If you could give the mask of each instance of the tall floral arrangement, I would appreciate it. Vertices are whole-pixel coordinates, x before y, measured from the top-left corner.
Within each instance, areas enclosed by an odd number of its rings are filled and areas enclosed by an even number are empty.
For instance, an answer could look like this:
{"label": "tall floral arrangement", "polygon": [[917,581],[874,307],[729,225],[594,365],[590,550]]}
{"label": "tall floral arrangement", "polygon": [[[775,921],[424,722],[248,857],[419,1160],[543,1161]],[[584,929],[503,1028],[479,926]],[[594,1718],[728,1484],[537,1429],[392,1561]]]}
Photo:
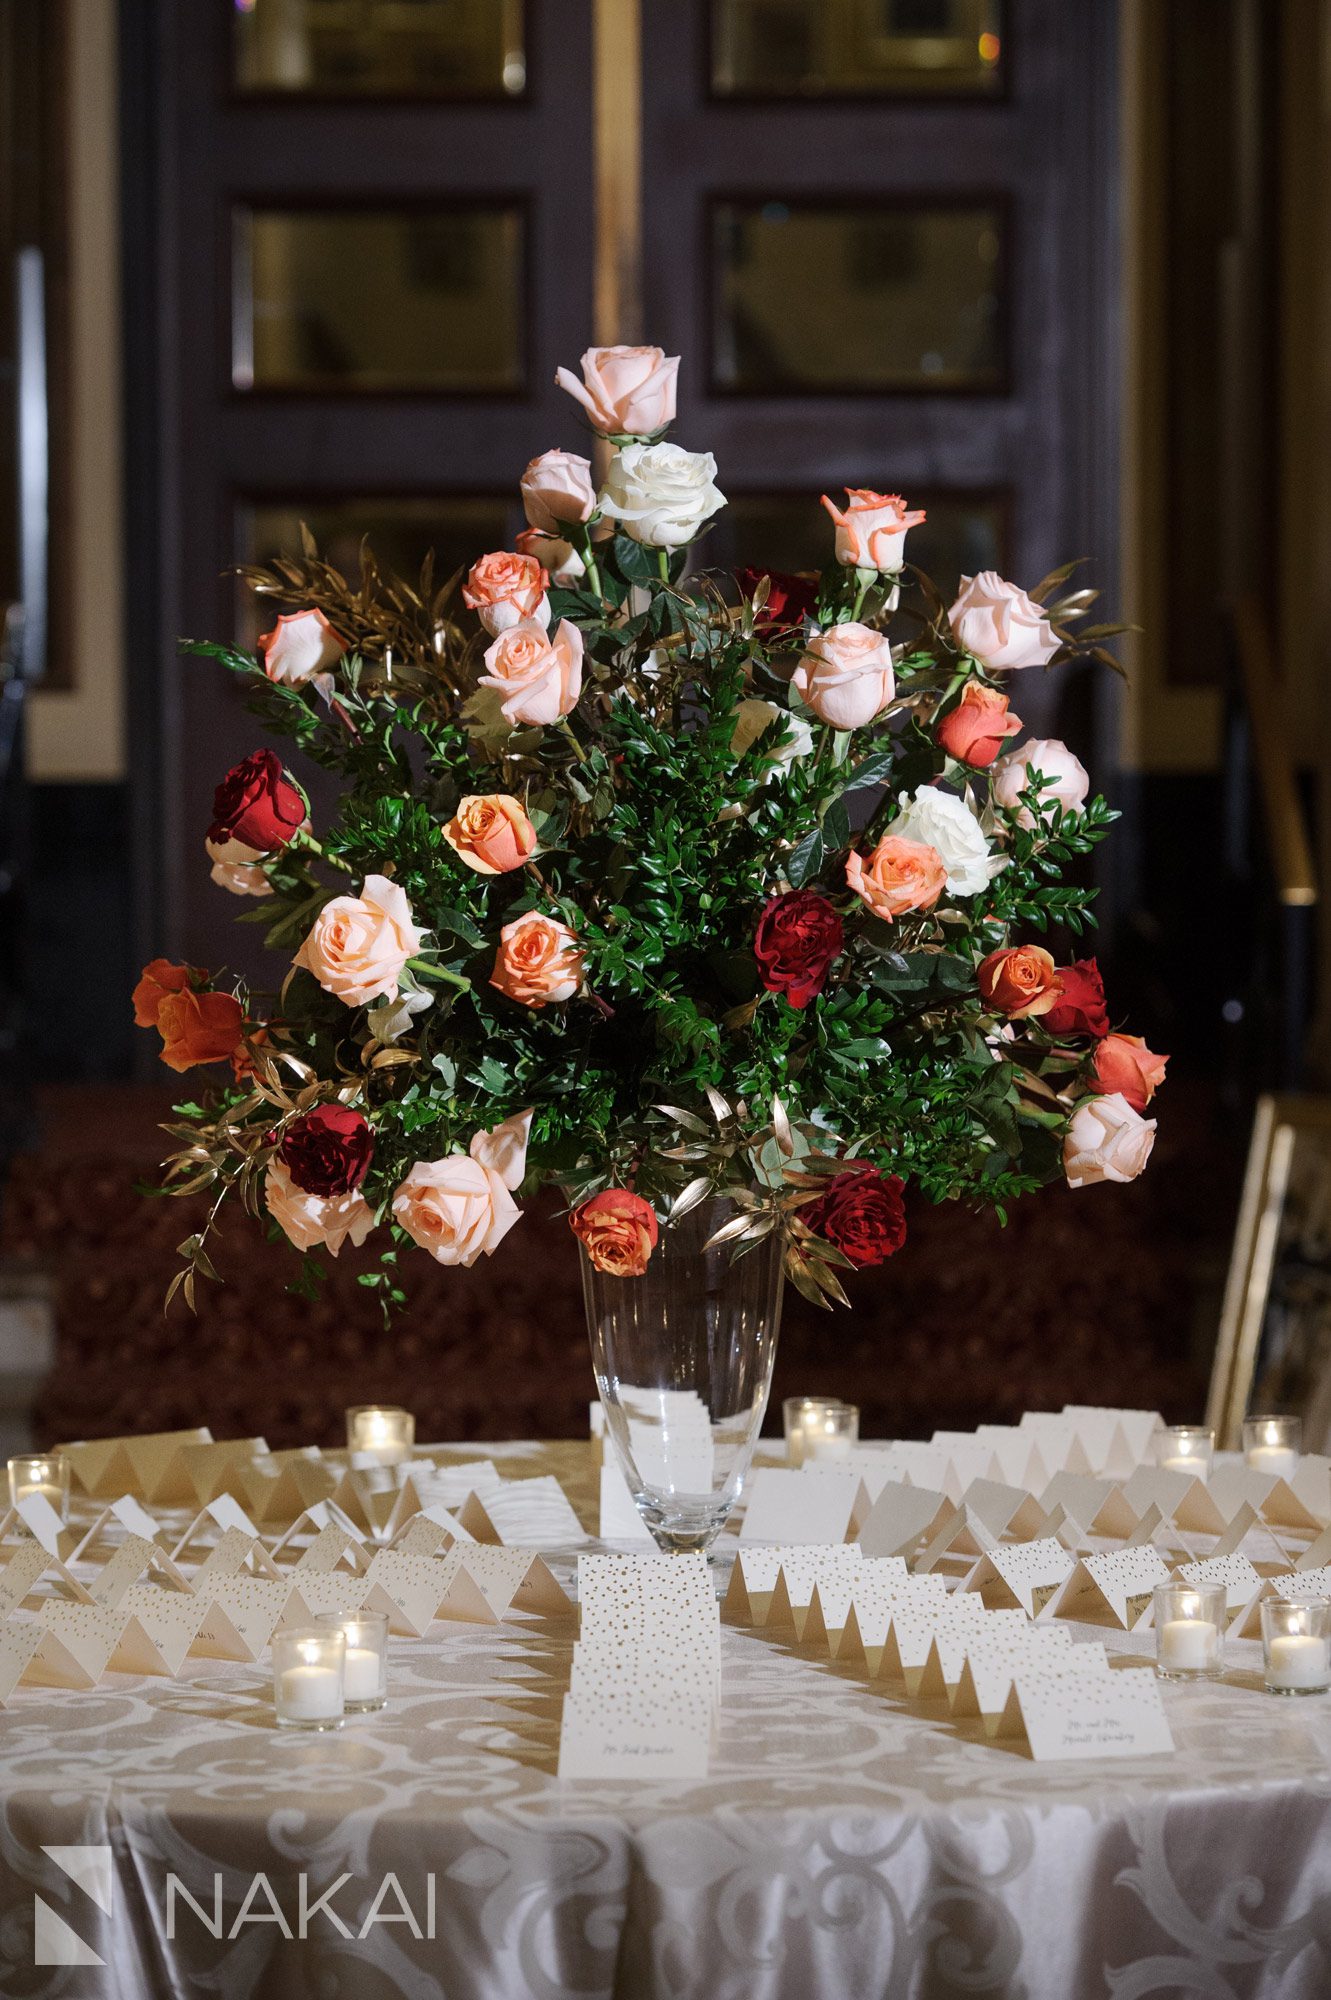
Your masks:
{"label": "tall floral arrangement", "polygon": [[398,1299],[397,1254],[409,1242],[447,1265],[494,1253],[542,1182],[563,1189],[572,1228],[599,1269],[641,1275],[673,1220],[710,1196],[727,1196],[733,1254],[779,1230],[793,1283],[817,1301],[844,1297],[838,1271],[879,1263],[903,1243],[910,1200],[1005,1204],[1062,1174],[1074,1188],[1139,1174],[1156,1129],[1145,1115],[1166,1061],[1114,1026],[1094,957],[1060,963],[1046,941],[1078,936],[1092,917],[1082,863],[1115,818],[1064,743],[1023,738],[1021,677],[1080,653],[1114,664],[1065,569],[1028,592],[990,572],[964,578],[949,604],[905,555],[922,513],[873,490],[823,497],[834,539],[821,576],[709,572],[697,545],[724,504],[713,457],[669,442],[679,362],[653,347],[609,347],[558,373],[600,440],[605,470],[562,448],[535,457],[520,479],[528,530],[442,588],[382,573],[367,549],[355,580],[304,552],[244,576],[278,614],[256,652],[190,642],[240,679],[265,727],[340,781],[340,804],[316,826],[296,773],[266,746],[222,776],[205,845],[216,883],[251,905],[277,967],[269,993],[161,959],[144,969],[134,1005],[173,1070],[216,1065],[221,1080],[178,1111],[163,1191],[212,1194],[207,1226],[186,1241],[177,1285],[215,1274],[208,1237],[228,1200],[268,1219],[304,1256],[303,1287],[349,1242],[367,1249],[362,1282]]}

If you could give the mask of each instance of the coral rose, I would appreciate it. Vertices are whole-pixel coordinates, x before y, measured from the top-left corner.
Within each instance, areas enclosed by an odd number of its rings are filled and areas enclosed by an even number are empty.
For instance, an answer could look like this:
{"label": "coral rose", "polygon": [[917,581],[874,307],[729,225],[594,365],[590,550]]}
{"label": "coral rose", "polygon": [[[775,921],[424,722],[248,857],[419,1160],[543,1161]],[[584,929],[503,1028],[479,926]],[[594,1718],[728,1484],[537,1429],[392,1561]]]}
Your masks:
{"label": "coral rose", "polygon": [[986,957],[977,967],[977,981],[981,998],[985,1004],[1015,1019],[1032,1018],[1048,1012],[1055,1004],[1062,990],[1061,982],[1050,953],[1041,946],[1023,945],[996,950]]}
{"label": "coral rose", "polygon": [[265,673],[271,681],[294,686],[302,684],[333,665],[348,649],[348,643],[339,636],[321,611],[312,609],[279,616],[273,630],[258,639],[257,648],[263,660]]}
{"label": "coral rose", "polygon": [[358,1248],[374,1226],[374,1212],[358,1192],[327,1199],[300,1189],[279,1157],[269,1162],[265,1182],[265,1199],[268,1209],[293,1245],[304,1253],[323,1247],[335,1259],[348,1239]]}
{"label": "coral rose", "polygon": [[551,614],[546,594],[548,575],[542,564],[529,554],[498,551],[483,556],[472,568],[462,592],[464,603],[476,612],[484,628],[492,637],[524,620],[532,620],[546,628]]}
{"label": "coral rose", "polygon": [[943,718],[937,728],[938,743],[948,755],[975,768],[986,768],[993,764],[1007,738],[1017,734],[1023,726],[1019,717],[1009,712],[1008,697],[978,681],[971,680],[963,688],[959,702]]}
{"label": "coral rose", "polygon": [[863,624],[851,621],[831,627],[811,640],[792,677],[792,684],[808,706],[824,722],[840,731],[860,728],[874,721],[895,697],[895,677],[890,643],[883,635]]}
{"label": "coral rose", "polygon": [[500,875],[522,866],[537,846],[535,830],[519,801],[508,794],[470,795],[460,800],[455,815],[444,829],[444,838],[466,865],[482,875]]}
{"label": "coral rose", "polygon": [[527,619],[503,631],[484,653],[488,673],[480,677],[480,685],[497,690],[503,698],[500,705],[505,718],[513,724],[549,725],[564,719],[576,705],[582,689],[583,636],[579,627],[564,619],[549,637],[540,624]]}
{"label": "coral rose", "polygon": [[1056,1035],[1084,1034],[1102,1038],[1111,1031],[1102,978],[1095,958],[1057,969],[1063,990],[1054,1007],[1043,1016],[1043,1024],[1050,1033]]}
{"label": "coral rose", "polygon": [[503,927],[490,983],[509,998],[536,1009],[571,998],[582,986],[584,959],[574,932],[564,924],[535,909]]}
{"label": "coral rose", "polygon": [[961,650],[992,671],[1047,664],[1062,644],[1040,605],[1019,588],[1001,578],[995,571],[989,571],[962,578],[960,591],[948,614],[953,636]]}
{"label": "coral rose", "polygon": [[233,995],[186,987],[163,996],[155,1022],[163,1043],[161,1058],[173,1071],[182,1072],[195,1066],[229,1059],[243,1040],[243,1010]]}
{"label": "coral rose", "polygon": [[570,1225],[593,1269],[603,1274],[624,1277],[644,1276],[651,1255],[658,1241],[659,1231],[655,1211],[646,1200],[627,1189],[609,1188],[583,1202],[570,1214]]}
{"label": "coral rose", "polygon": [[522,475],[520,486],[524,509],[530,528],[550,536],[558,536],[566,525],[586,523],[596,509],[597,497],[590,461],[580,455],[552,449],[531,460]]}
{"label": "coral rose", "polygon": [[1142,1112],[1164,1080],[1168,1057],[1151,1052],[1142,1037],[1111,1032],[1100,1040],[1095,1049],[1093,1067],[1097,1083],[1106,1094],[1120,1094],[1135,1111]]}
{"label": "coral rose", "polygon": [[793,1008],[801,1011],[822,989],[831,965],[843,949],[843,921],[831,903],[815,891],[804,889],[773,897],[765,907],[757,928],[754,951],[764,989],[782,994]]}
{"label": "coral rose", "polygon": [[581,358],[582,382],[562,365],[556,372],[555,382],[584,406],[593,428],[603,436],[649,437],[675,420],[679,357],[667,357],[658,346],[613,345],[588,349]]}
{"label": "coral rose", "polygon": [[858,1269],[879,1265],[901,1248],[907,1235],[903,1199],[903,1183],[898,1176],[885,1176],[876,1168],[867,1164],[834,1176],[826,1192],[797,1212],[809,1229],[842,1252]]}
{"label": "coral rose", "polygon": [[392,1201],[393,1217],[413,1241],[443,1265],[471,1267],[481,1255],[490,1255],[522,1214],[511,1195],[524,1176],[531,1111],[511,1117],[492,1131],[474,1134],[467,1155],[453,1154],[437,1161],[416,1163],[402,1183]]}
{"label": "coral rose", "polygon": [[339,896],[324,906],[292,963],[309,971],[324,989],[354,1007],[382,997],[397,998],[399,978],[407,961],[420,949],[424,934],[415,927],[407,897],[401,887],[380,874],[365,878],[360,897]]}
{"label": "coral rose", "polygon": [[846,489],[847,507],[841,511],[825,493],[820,501],[835,524],[835,555],[841,565],[887,572],[898,572],[905,562],[905,542],[908,529],[925,522],[925,511],[910,512],[899,495],[884,495],[868,489]]}
{"label": "coral rose", "polygon": [[1039,773],[1038,795],[1043,812],[1056,805],[1065,813],[1081,811],[1091,786],[1088,774],[1078,759],[1060,740],[1041,738],[1003,756],[994,767],[991,778],[991,798],[994,804],[1015,812],[1018,824],[1029,829],[1038,823],[1029,808],[1020,804],[1022,794],[1035,789],[1033,778]]}
{"label": "coral rose", "polygon": [[286,846],[306,824],[307,808],[304,796],[286,776],[280,758],[270,750],[260,748],[228,771],[215,790],[212,822],[207,836],[210,843],[238,842],[262,855]]}
{"label": "coral rose", "polygon": [[1075,1109],[1064,1138],[1063,1165],[1069,1187],[1077,1188],[1102,1182],[1127,1183],[1140,1175],[1146,1165],[1155,1141],[1156,1121],[1143,1119],[1121,1094],[1084,1099]]}
{"label": "coral rose", "polygon": [[210,977],[206,971],[183,964],[178,965],[159,957],[144,967],[132,995],[135,1024],[141,1027],[157,1027],[161,1003],[169,995],[178,993],[191,984],[202,988]]}
{"label": "coral rose", "polygon": [[939,851],[928,844],[889,834],[882,839],[867,859],[852,851],[846,862],[846,883],[874,914],[887,921],[913,910],[933,908],[946,886],[947,870]]}
{"label": "coral rose", "polygon": [[277,1154],[296,1188],[325,1199],[352,1193],[363,1184],[374,1153],[374,1132],[365,1117],[343,1103],[320,1104],[288,1126]]}

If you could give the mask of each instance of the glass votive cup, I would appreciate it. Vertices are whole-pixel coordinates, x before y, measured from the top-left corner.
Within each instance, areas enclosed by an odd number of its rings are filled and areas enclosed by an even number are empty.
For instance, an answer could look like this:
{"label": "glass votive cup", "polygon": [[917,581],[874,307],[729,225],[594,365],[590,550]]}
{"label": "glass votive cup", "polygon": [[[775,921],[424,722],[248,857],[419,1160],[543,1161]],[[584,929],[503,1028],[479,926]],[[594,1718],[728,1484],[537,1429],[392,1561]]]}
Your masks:
{"label": "glass votive cup", "polygon": [[1210,1473],[1215,1445],[1215,1431],[1201,1426],[1177,1425],[1162,1428],[1153,1433],[1152,1444],[1156,1466],[1160,1469],[1183,1472],[1206,1481]]}
{"label": "glass votive cup", "polygon": [[346,1412],[347,1447],[350,1451],[372,1454],[382,1465],[400,1464],[412,1455],[415,1443],[415,1417],[410,1411],[394,1406],[369,1405],[349,1407]]}
{"label": "glass votive cup", "polygon": [[348,1642],[339,1623],[280,1629],[272,1637],[274,1698],[278,1726],[317,1732],[342,1728],[345,1707],[344,1670]]}
{"label": "glass votive cup", "polygon": [[1302,1445],[1302,1421],[1298,1416],[1270,1415],[1245,1418],[1242,1429],[1243,1452],[1248,1469],[1274,1477],[1288,1478],[1296,1472]]}
{"label": "glass votive cup", "polygon": [[60,1453],[18,1455],[7,1460],[10,1503],[16,1509],[21,1499],[40,1497],[48,1502],[62,1523],[68,1521],[70,1493],[70,1467],[68,1459]]}
{"label": "glass votive cup", "polygon": [[1331,1603],[1321,1599],[1306,1600],[1269,1598],[1260,1605],[1266,1691],[1279,1695],[1298,1695],[1325,1692],[1331,1684]]}
{"label": "glass votive cup", "polygon": [[1165,1679],[1190,1680],[1218,1677],[1222,1666],[1223,1638],[1227,1614],[1227,1596],[1223,1585],[1197,1585],[1181,1582],[1158,1585],[1153,1594],[1158,1676]]}
{"label": "glass votive cup", "polygon": [[791,1465],[797,1467],[808,1461],[834,1461],[848,1456],[851,1448],[858,1440],[859,1408],[833,1398],[787,1398],[783,1404],[783,1420],[787,1455]]}
{"label": "glass votive cup", "polygon": [[352,1714],[373,1712],[385,1708],[387,1697],[387,1650],[388,1620],[385,1613],[361,1611],[353,1613],[328,1612],[316,1614],[316,1625],[336,1627],[343,1633],[346,1646],[343,1679],[345,1713]]}

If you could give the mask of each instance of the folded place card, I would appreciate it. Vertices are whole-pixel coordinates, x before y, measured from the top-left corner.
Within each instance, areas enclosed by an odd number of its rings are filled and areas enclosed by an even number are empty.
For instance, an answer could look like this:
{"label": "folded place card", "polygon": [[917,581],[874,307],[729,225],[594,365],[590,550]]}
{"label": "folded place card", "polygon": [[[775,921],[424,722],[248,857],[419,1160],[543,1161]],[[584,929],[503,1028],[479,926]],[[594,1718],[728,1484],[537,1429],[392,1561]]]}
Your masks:
{"label": "folded place card", "polygon": [[164,1505],[188,1504],[198,1501],[186,1453],[192,1448],[211,1445],[214,1440],[205,1426],[193,1430],[125,1438],[122,1443],[131,1471],[130,1488],[136,1488],[149,1503]]}
{"label": "folded place card", "polygon": [[[1195,1476],[1163,1468],[1141,1467],[1122,1485],[1123,1496],[1140,1517],[1152,1504],[1159,1508],[1161,1517],[1185,1532],[1220,1535],[1225,1530],[1228,1518],[1209,1493],[1207,1484]],[[1233,1504],[1236,1509],[1242,1496],[1238,1496]]]}
{"label": "folded place card", "polygon": [[183,1589],[188,1589],[187,1581],[178,1566],[157,1544],[142,1537],[130,1535],[120,1546],[101,1569],[88,1588],[92,1600],[108,1610],[117,1608],[129,1589],[146,1576],[161,1578]]}
{"label": "folded place card", "polygon": [[1023,1611],[1012,1609],[984,1613],[982,1625],[974,1626],[966,1621],[944,1621],[935,1629],[916,1692],[920,1698],[951,1700],[960,1680],[963,1666],[971,1648],[982,1646],[996,1636],[1000,1638],[1029,1633],[1032,1629]]}
{"label": "folded place card", "polygon": [[1308,1453],[1301,1457],[1289,1483],[1298,1498],[1323,1525],[1331,1521],[1331,1458],[1324,1455]]}
{"label": "folded place card", "polygon": [[999,1476],[1003,1481],[1032,1493],[1038,1492],[1047,1484],[1050,1474],[1033,1431],[1010,1425],[980,1425],[974,1434],[993,1454],[997,1463]]}
{"label": "folded place card", "polygon": [[[499,1540],[511,1546],[553,1548],[582,1545],[588,1537],[557,1479],[552,1474],[533,1478],[501,1481],[498,1486],[477,1497]],[[470,1526],[465,1510],[459,1517]]]}
{"label": "folded place card", "polygon": [[[130,1486],[146,1497],[155,1497],[149,1486],[155,1487],[164,1481],[182,1445],[212,1443],[211,1432],[204,1426],[192,1430],[64,1444],[56,1448],[69,1460],[72,1475],[92,1497],[106,1497]],[[170,1496],[163,1492],[160,1497],[187,1500],[193,1496],[182,1466],[178,1474],[180,1493]]]}
{"label": "folded place card", "polygon": [[839,1577],[852,1583],[861,1568],[862,1555],[858,1544],[833,1545],[819,1548],[799,1546],[785,1547],[766,1614],[765,1625],[772,1630],[791,1630],[797,1638],[802,1634],[807,1613],[819,1582],[831,1583]]}
{"label": "folded place card", "polygon": [[173,1560],[179,1562],[202,1556],[215,1543],[218,1536],[238,1531],[251,1543],[259,1542],[259,1531],[253,1520],[231,1495],[222,1495],[206,1504],[180,1536],[171,1550]]}
{"label": "folded place card", "polygon": [[240,1573],[211,1582],[203,1598],[203,1615],[190,1648],[193,1655],[254,1663],[262,1657],[289,1604],[293,1587],[290,1577],[271,1578]]}
{"label": "folded place card", "polygon": [[542,1617],[561,1617],[573,1615],[573,1604],[542,1557],[532,1550],[507,1547],[490,1547],[474,1544],[460,1551],[461,1564],[498,1618],[516,1612]]}
{"label": "folded place card", "polygon": [[475,1545],[475,1539],[456,1517],[443,1507],[431,1506],[413,1517],[394,1535],[391,1546],[400,1552],[413,1555],[427,1555],[442,1554],[461,1544]]}
{"label": "folded place card", "polygon": [[1226,1589],[1227,1625],[1243,1622],[1251,1605],[1260,1597],[1263,1580],[1251,1561],[1241,1554],[1226,1554],[1184,1564],[1177,1572],[1179,1580],[1199,1586],[1220,1585]]}
{"label": "folded place card", "polygon": [[1047,1536],[1028,1543],[998,1545],[989,1551],[981,1560],[965,1585],[966,1591],[976,1593],[988,1609],[1020,1608],[1031,1619],[1041,1616],[1071,1574],[1076,1560],[1060,1540]]}
{"label": "folded place card", "polygon": [[180,1455],[195,1498],[201,1505],[226,1494],[238,1500],[246,1498],[241,1475],[257,1459],[269,1456],[267,1441],[261,1437],[201,1443],[181,1447]]}
{"label": "folded place card", "polygon": [[579,1563],[580,1634],[562,1717],[558,1768],[561,1779],[695,1779],[707,1775],[714,1731],[719,1678],[719,1612],[704,1558],[636,1554],[584,1556]]}
{"label": "folded place card", "polygon": [[600,1470],[599,1537],[604,1540],[651,1543],[652,1537],[634,1501],[623,1471],[617,1461],[602,1464]]}
{"label": "folded place card", "polygon": [[136,1674],[175,1677],[182,1667],[206,1614],[207,1602],[190,1589],[157,1582],[132,1585],[116,1605],[117,1614],[125,1622],[108,1664],[111,1670]]}
{"label": "folded place card", "polygon": [[992,1446],[979,1437],[978,1433],[936,1429],[929,1443],[945,1450],[954,1469],[963,1476],[963,1486],[977,1480],[1003,1481],[1004,1477],[1002,1466]]}
{"label": "folded place card", "polygon": [[41,1644],[41,1628],[34,1622],[0,1624],[0,1705],[7,1704],[25,1674]]}
{"label": "folded place card", "polygon": [[885,1642],[875,1670],[876,1677],[903,1683],[908,1694],[917,1695],[936,1635],[943,1633],[962,1633],[981,1629],[988,1615],[980,1599],[959,1594],[933,1606],[899,1598],[893,1606]]}
{"label": "folded place card", "polygon": [[900,1558],[862,1558],[855,1567],[838,1570],[830,1567],[815,1581],[799,1630],[800,1644],[827,1650],[833,1658],[839,1658],[845,1631],[856,1601],[864,1605],[896,1589],[908,1579],[905,1564]]}
{"label": "folded place card", "polygon": [[[955,1684],[948,1693],[953,1717],[979,1719],[987,1735],[996,1735],[1006,1710],[1018,1666],[1047,1664],[1053,1657],[1071,1649],[1073,1639],[1065,1626],[1034,1626],[1023,1619],[1022,1628],[995,1628],[994,1619],[1018,1617],[1021,1613],[993,1613],[985,1626],[967,1637],[964,1659]],[[1092,1647],[1105,1660],[1104,1648],[1092,1642]]]}
{"label": "folded place card", "polygon": [[975,1567],[982,1555],[997,1542],[998,1536],[992,1532],[963,1505],[951,1512],[915,1560],[915,1573],[920,1574],[934,1572],[963,1581]]}
{"label": "folded place card", "polygon": [[757,1546],[747,1547],[741,1541],[735,1556],[721,1608],[723,1616],[732,1622],[745,1625],[763,1626],[788,1545]]}
{"label": "folded place card", "polygon": [[276,1563],[260,1539],[239,1527],[229,1527],[194,1571],[191,1583],[196,1592],[203,1591],[227,1578],[247,1573],[274,1579],[281,1574]]}
{"label": "folded place card", "polygon": [[1075,1420],[1064,1413],[1023,1413],[1019,1428],[1030,1433],[1038,1445],[1041,1455],[1050,1475],[1060,1471],[1089,1474],[1093,1471],[1091,1461],[1078,1433]]}
{"label": "folded place card", "polygon": [[1111,1420],[1127,1446],[1128,1462],[1125,1467],[1106,1463],[1103,1469],[1115,1477],[1128,1475],[1136,1466],[1150,1462],[1153,1434],[1164,1425],[1159,1412],[1113,1407],[1066,1404],[1063,1413],[1076,1419]]}
{"label": "folded place card", "polygon": [[960,1498],[960,1485],[946,1449],[933,1443],[916,1440],[898,1440],[891,1443],[883,1454],[890,1478],[918,1487],[927,1487],[941,1492],[954,1503]]}
{"label": "folded place card", "polygon": [[311,1545],[330,1525],[340,1529],[349,1543],[364,1546],[363,1531],[329,1499],[315,1502],[301,1511],[282,1534],[270,1544],[270,1552],[274,1558],[298,1559],[301,1552],[299,1545],[308,1534]]}
{"label": "folded place card", "polygon": [[1065,1471],[1055,1474],[1040,1496],[1040,1506],[1052,1513],[1056,1507],[1061,1508],[1065,1519],[1075,1522],[1084,1535],[1125,1540],[1138,1527],[1140,1516],[1125,1497],[1121,1486],[1109,1477],[1073,1474]]}
{"label": "folded place card", "polygon": [[894,1481],[883,1487],[860,1527],[857,1538],[864,1555],[905,1557],[908,1562],[937,1532],[953,1510],[945,1495],[939,1490]]}
{"label": "folded place card", "polygon": [[24,1679],[38,1684],[90,1688],[96,1685],[108,1668],[127,1621],[118,1608],[99,1603],[50,1600],[39,1606],[37,1617],[40,1636],[24,1671]]}
{"label": "folded place card", "polygon": [[62,1540],[72,1547],[75,1537],[65,1526],[49,1500],[36,1492],[23,1495],[0,1523],[0,1540],[4,1540],[18,1523],[53,1557],[59,1558],[62,1553]]}
{"label": "folded place card", "polygon": [[288,1521],[310,1507],[331,1497],[341,1476],[316,1447],[307,1447],[257,1457],[238,1468],[239,1499],[264,1524]]}
{"label": "folded place card", "polygon": [[846,1542],[860,1482],[854,1471],[805,1479],[802,1470],[759,1468],[752,1476],[745,1515],[740,1531],[740,1543],[767,1542],[783,1544],[825,1545]]}
{"label": "folded place card", "polygon": [[1070,1656],[1073,1666],[1023,1666],[1014,1676],[1011,1703],[1013,1718],[1009,1725],[1007,1715],[997,1734],[1023,1742],[1035,1760],[1103,1759],[1172,1753],[1174,1745],[1161,1701],[1160,1686],[1152,1669],[1127,1669],[1097,1672],[1076,1664],[1078,1654],[1088,1649],[1075,1647]]}
{"label": "folded place card", "polygon": [[370,1555],[357,1531],[330,1520],[319,1532],[311,1544],[300,1554],[295,1567],[295,1574],[330,1574],[342,1569],[361,1575],[369,1565]]}
{"label": "folded place card", "polygon": [[1129,1631],[1151,1619],[1154,1588],[1171,1580],[1170,1571],[1157,1549],[1138,1546],[1081,1558],[1047,1607],[1048,1616],[1069,1618],[1084,1622],[1112,1624]]}
{"label": "folded place card", "polygon": [[1316,1570],[1331,1562],[1331,1527],[1315,1538],[1292,1564],[1295,1571],[1307,1571]]}
{"label": "folded place card", "polygon": [[1253,1506],[1264,1523],[1271,1527],[1286,1528],[1316,1535],[1322,1527],[1321,1519],[1300,1499],[1286,1479],[1254,1471],[1243,1465],[1219,1467],[1209,1481],[1210,1493],[1223,1518],[1227,1519],[1245,1502]]}
{"label": "folded place card", "polygon": [[878,1673],[895,1610],[902,1605],[938,1617],[949,1601],[945,1579],[935,1574],[918,1576],[883,1574],[887,1564],[901,1559],[883,1558],[870,1560],[857,1575],[845,1625],[832,1649],[838,1663],[862,1664],[871,1676]]}
{"label": "folded place card", "polygon": [[[385,1612],[392,1632],[414,1637],[423,1636],[438,1614],[443,1598],[457,1585],[466,1610],[452,1615],[466,1617],[469,1622],[492,1622],[499,1616],[491,1610],[478,1586],[461,1575],[459,1556],[439,1560],[382,1549],[374,1554],[364,1580],[363,1608]],[[304,1583],[298,1572],[295,1587],[304,1596]]]}
{"label": "folded place card", "polygon": [[6,1619],[23,1605],[41,1581],[49,1575],[54,1577],[62,1592],[79,1601],[90,1602],[90,1595],[59,1557],[54,1556],[34,1537],[24,1534],[0,1571],[0,1620]]}

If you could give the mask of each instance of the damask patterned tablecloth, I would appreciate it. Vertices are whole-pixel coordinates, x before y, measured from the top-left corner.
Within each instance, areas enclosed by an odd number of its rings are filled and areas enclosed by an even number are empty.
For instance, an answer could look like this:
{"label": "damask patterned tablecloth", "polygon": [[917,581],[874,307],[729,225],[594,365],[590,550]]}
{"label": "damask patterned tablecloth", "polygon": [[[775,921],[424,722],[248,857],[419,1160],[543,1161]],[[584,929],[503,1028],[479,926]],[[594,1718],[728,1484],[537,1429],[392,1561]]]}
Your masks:
{"label": "damask patterned tablecloth", "polygon": [[[874,1682],[746,1630],[723,1627],[723,1730],[707,1781],[683,1784],[560,1784],[554,1769],[572,1626],[515,1618],[498,1628],[437,1624],[423,1641],[393,1640],[392,1706],[333,1735],[305,1737],[275,1729],[266,1670],[192,1660],[177,1681],[113,1676],[92,1693],[21,1689],[0,1719],[0,1992],[6,2000],[147,2000],[187,1994],[289,2000],[856,2000],[1004,1995],[1011,2000],[1128,2000],[1194,1994],[1213,2000],[1326,2000],[1331,1993],[1331,1696],[1278,1702],[1261,1693],[1256,1642],[1234,1643],[1226,1683],[1163,1690],[1177,1753],[1138,1761],[1040,1764]],[[594,1472],[587,1446],[515,1447],[503,1471],[556,1471],[586,1523],[594,1525]],[[104,1962],[102,1968],[34,1966],[34,1899],[39,1895]],[[42,1850],[45,1845],[110,1846],[114,1880],[109,1914]]]}

